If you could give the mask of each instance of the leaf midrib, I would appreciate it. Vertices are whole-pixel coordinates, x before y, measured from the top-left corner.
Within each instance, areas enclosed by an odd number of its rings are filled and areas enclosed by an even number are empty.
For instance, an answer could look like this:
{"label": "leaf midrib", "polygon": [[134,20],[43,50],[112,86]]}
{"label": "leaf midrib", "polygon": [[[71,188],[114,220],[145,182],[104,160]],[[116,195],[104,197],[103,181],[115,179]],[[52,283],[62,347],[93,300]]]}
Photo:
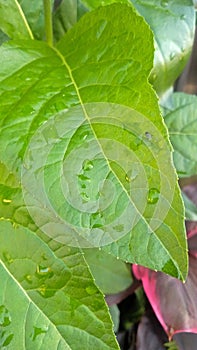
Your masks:
{"label": "leaf midrib", "polygon": [[[85,107],[79,91],[78,87],[72,74],[72,70],[61,53],[57,48],[54,47],[52,48],[61,60],[68,72],[75,89],[82,109],[85,117],[86,118],[94,136],[98,143],[98,145],[102,153],[104,158],[107,163],[109,168],[115,177],[118,181],[123,190],[126,194],[129,200],[133,205],[136,211],[139,215],[140,217],[146,224],[150,230],[151,234],[152,232],[156,238],[160,243],[166,252],[167,254],[173,262],[176,267],[176,262],[171,255],[171,254],[160,239],[158,237],[152,229],[147,221],[139,211],[135,204],[129,196],[128,193],[111,167],[109,162],[107,158],[106,157],[101,145],[98,141],[97,135],[96,134],[92,126],[91,121],[89,117]],[[183,280],[183,277],[181,271],[179,271],[182,278]]]}

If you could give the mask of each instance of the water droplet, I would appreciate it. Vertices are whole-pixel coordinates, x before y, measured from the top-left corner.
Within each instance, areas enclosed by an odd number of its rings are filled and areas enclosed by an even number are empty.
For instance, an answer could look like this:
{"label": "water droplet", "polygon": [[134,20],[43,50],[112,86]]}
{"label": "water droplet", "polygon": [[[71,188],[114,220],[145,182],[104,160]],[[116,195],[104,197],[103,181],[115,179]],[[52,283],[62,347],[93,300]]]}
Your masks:
{"label": "water droplet", "polygon": [[167,7],[168,5],[168,1],[166,0],[161,0],[161,6],[163,7]]}
{"label": "water droplet", "polygon": [[56,290],[48,288],[45,284],[42,284],[38,289],[39,294],[43,297],[46,298],[48,298],[54,296],[54,295],[56,291]]}
{"label": "water droplet", "polygon": [[131,181],[129,176],[127,174],[125,175],[125,179],[128,183],[129,182]]}
{"label": "water droplet", "polygon": [[181,52],[184,53],[185,52],[185,48],[183,47],[181,47]]}
{"label": "water droplet", "polygon": [[101,251],[101,247],[97,248],[100,250],[98,251]]}
{"label": "water droplet", "polygon": [[118,261],[120,259],[118,255],[117,258]]}
{"label": "water droplet", "polygon": [[43,334],[45,334],[48,330],[48,326],[45,326],[41,328],[39,327],[34,327],[34,330],[32,336],[32,340],[34,341],[38,335]]}
{"label": "water droplet", "polygon": [[0,305],[0,326],[3,327],[8,327],[6,326],[10,325],[11,321],[11,317],[9,312],[7,308],[3,305]]}
{"label": "water droplet", "polygon": [[10,199],[5,199],[5,198],[1,201],[5,204],[9,204],[13,201]]}
{"label": "water droplet", "polygon": [[186,19],[186,15],[184,14],[183,13],[180,17],[181,20],[185,20]]}
{"label": "water droplet", "polygon": [[25,280],[29,283],[31,284],[32,282],[32,276],[28,274],[24,276]]}
{"label": "water droplet", "polygon": [[85,192],[81,192],[80,194],[84,202],[88,202],[90,199],[90,198]]}
{"label": "water droplet", "polygon": [[50,267],[46,267],[39,265],[37,265],[36,271],[36,275],[40,278],[45,277],[49,277],[50,279],[53,275],[53,272]]}
{"label": "water droplet", "polygon": [[6,262],[9,264],[13,263],[14,259],[12,258],[8,252],[3,252],[3,256]]}
{"label": "water droplet", "polygon": [[84,141],[87,139],[88,135],[88,134],[89,133],[85,132],[81,134],[80,137],[81,140]]}
{"label": "water droplet", "polygon": [[86,292],[90,295],[91,295],[95,294],[96,290],[97,289],[93,286],[89,286],[87,287],[86,288]]}
{"label": "water droplet", "polygon": [[147,131],[146,133],[145,131],[145,137],[149,140],[153,139],[152,138],[152,134]]}
{"label": "water droplet", "polygon": [[89,160],[85,160],[83,163],[82,167],[84,171],[88,171],[92,169],[93,167],[93,162]]}
{"label": "water droplet", "polygon": [[79,180],[84,181],[91,181],[89,180],[91,179],[83,174],[78,174],[77,176]]}
{"label": "water droplet", "polygon": [[90,224],[91,228],[99,228],[103,226],[104,225],[103,218],[103,214],[99,211],[96,212],[91,214],[90,219]]}
{"label": "water droplet", "polygon": [[175,53],[173,52],[171,52],[170,55],[170,60],[172,61],[175,57]]}
{"label": "water droplet", "polygon": [[149,189],[147,198],[147,202],[150,204],[154,204],[158,202],[160,193],[158,189],[154,188],[150,188],[152,189]]}

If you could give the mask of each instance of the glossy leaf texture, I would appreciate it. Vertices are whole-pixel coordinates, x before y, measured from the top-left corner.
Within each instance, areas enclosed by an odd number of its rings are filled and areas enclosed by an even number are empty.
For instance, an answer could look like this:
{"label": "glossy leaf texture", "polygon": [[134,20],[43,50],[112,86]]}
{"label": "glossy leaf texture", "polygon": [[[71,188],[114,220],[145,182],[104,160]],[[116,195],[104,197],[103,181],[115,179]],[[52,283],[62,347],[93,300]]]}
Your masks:
{"label": "glossy leaf texture", "polygon": [[[13,219],[23,225],[33,227],[33,223],[51,238],[68,245],[86,248],[102,247],[103,250],[123,260],[141,264],[185,279],[187,272],[187,253],[184,226],[183,207],[177,183],[177,178],[172,164],[167,132],[160,115],[156,97],[147,79],[152,66],[153,52],[153,40],[151,31],[143,19],[130,7],[119,4],[115,4],[87,14],[68,32],[54,50],[43,43],[30,41],[6,44],[1,48],[1,56],[6,58],[3,62],[0,73],[1,85],[1,150],[1,164],[4,176],[2,183],[3,193],[0,216]],[[24,203],[21,194],[21,182],[23,191]],[[29,212],[31,220],[25,210],[25,205]],[[17,58],[12,60],[13,55]]]}
{"label": "glossy leaf texture", "polygon": [[84,256],[89,266],[91,272],[95,279],[96,284],[101,290],[105,294],[114,294],[124,290],[129,287],[132,283],[130,267],[131,266],[127,267],[125,263],[108,254],[97,249],[89,249],[84,251]]}
{"label": "glossy leaf texture", "polygon": [[112,332],[112,327],[103,298],[93,281],[83,257],[79,249],[66,247],[51,241],[47,244],[31,231],[21,226],[0,220],[0,272],[1,278],[0,301],[0,347],[8,349],[63,349],[67,350],[76,349],[119,349]]}
{"label": "glossy leaf texture", "polygon": [[196,160],[197,146],[196,132],[197,124],[197,98],[196,96],[183,93],[175,93],[172,95],[171,106],[166,113],[165,122],[167,126],[169,131],[170,137],[174,150],[173,156],[174,160],[175,166],[177,170],[179,177],[187,177],[197,174],[197,158]]}
{"label": "glossy leaf texture", "polygon": [[189,57],[193,43],[194,38],[195,20],[195,12],[192,0],[130,0],[139,12],[146,19],[154,33],[155,47],[154,66],[150,76],[150,80],[157,92],[160,96],[173,85],[173,84],[182,71]]}
{"label": "glossy leaf texture", "polygon": [[196,308],[197,278],[197,249],[197,231],[196,229],[188,234],[189,254],[189,273],[185,284],[172,277],[159,272],[152,271],[141,266],[133,265],[133,271],[136,277],[137,278],[142,280],[144,290],[150,302],[157,317],[170,339],[172,338],[174,334],[185,332],[197,333],[197,312]]}
{"label": "glossy leaf texture", "polygon": [[0,3],[0,29],[9,37],[13,39],[27,39],[32,38],[33,40],[33,35],[26,18],[24,13],[20,5],[20,2],[16,0],[5,0],[7,1],[1,0]]}

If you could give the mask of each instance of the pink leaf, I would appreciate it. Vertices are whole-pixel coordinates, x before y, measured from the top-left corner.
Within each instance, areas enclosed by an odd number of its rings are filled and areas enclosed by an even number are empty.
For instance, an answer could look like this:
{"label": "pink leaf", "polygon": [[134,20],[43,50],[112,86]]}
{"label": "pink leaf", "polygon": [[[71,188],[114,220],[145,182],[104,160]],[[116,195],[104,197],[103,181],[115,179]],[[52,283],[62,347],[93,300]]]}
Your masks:
{"label": "pink leaf", "polygon": [[184,284],[180,281],[172,277],[159,272],[152,271],[147,268],[137,265],[133,265],[133,272],[137,279],[141,279],[143,284],[144,290],[159,321],[168,335],[170,340],[174,334],[182,332],[188,332],[197,333],[197,253],[197,230],[189,235],[189,242],[193,248],[189,257],[189,274],[186,283]]}

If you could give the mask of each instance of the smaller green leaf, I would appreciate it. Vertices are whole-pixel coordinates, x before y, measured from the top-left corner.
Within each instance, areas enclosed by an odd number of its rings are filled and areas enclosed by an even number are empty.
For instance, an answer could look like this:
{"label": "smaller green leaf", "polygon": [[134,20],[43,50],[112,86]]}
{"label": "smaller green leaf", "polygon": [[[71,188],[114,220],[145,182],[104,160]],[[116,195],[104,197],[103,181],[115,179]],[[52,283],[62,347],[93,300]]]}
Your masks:
{"label": "smaller green leaf", "polygon": [[177,170],[179,177],[188,177],[197,174],[197,160],[196,156],[197,152],[197,139],[196,135],[197,125],[197,97],[183,93],[174,93],[172,96],[172,105],[171,109],[166,112],[165,121],[169,131],[170,137],[171,142],[174,148],[174,153],[173,155],[175,166]]}
{"label": "smaller green leaf", "polygon": [[191,0],[175,0],[171,1],[167,0],[130,0],[139,12],[145,19],[150,26],[154,34],[155,47],[154,66],[150,76],[150,80],[159,95],[161,95],[171,86],[182,71],[188,59],[193,44],[195,25],[195,11]]}
{"label": "smaller green leaf", "polygon": [[120,319],[120,312],[118,307],[115,303],[113,306],[112,304],[109,308],[109,309],[113,323],[114,328],[114,332],[117,332],[119,327]]}
{"label": "smaller green leaf", "polygon": [[185,212],[186,220],[197,221],[197,208],[193,202],[182,192],[182,197],[184,202],[185,208]]}
{"label": "smaller green leaf", "polygon": [[114,294],[119,292],[125,289],[131,285],[132,281],[131,273],[125,263],[117,259],[113,256],[100,250],[96,249],[88,249],[84,251],[85,255],[85,258],[88,264],[92,274],[95,279],[95,281],[98,286],[104,294]]}
{"label": "smaller green leaf", "polygon": [[67,31],[67,30],[71,28],[77,21],[78,4],[77,0],[63,0],[56,10],[53,15],[53,22],[54,36],[57,42]]}
{"label": "smaller green leaf", "polygon": [[29,39],[29,38],[33,39],[33,35],[30,28],[24,13],[18,1],[16,0],[9,0],[3,1],[5,0],[0,0],[0,29],[11,38],[14,39]]}

